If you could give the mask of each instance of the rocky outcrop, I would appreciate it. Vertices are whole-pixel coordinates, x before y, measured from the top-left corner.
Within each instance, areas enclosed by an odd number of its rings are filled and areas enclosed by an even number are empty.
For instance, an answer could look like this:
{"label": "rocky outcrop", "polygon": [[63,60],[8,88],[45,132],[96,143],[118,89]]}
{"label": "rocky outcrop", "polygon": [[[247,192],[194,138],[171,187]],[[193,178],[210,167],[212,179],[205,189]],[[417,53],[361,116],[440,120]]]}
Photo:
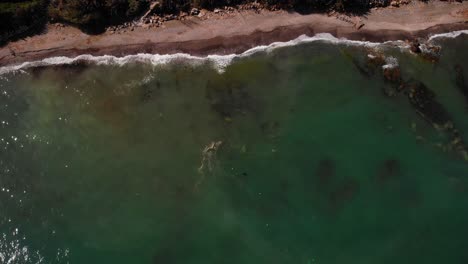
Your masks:
{"label": "rocky outcrop", "polygon": [[454,124],[447,110],[438,102],[436,100],[435,94],[425,85],[421,82],[416,82],[406,85],[405,89],[408,95],[409,100],[414,109],[426,120],[439,130],[444,131],[449,136],[450,140],[449,144],[442,145],[442,148],[447,151],[454,151],[458,153],[468,162],[468,149],[459,131]]}
{"label": "rocky outcrop", "polygon": [[431,62],[437,62],[439,58],[441,49],[440,46],[434,45],[421,39],[415,39],[415,40],[409,43],[410,51],[420,56],[424,59]]}
{"label": "rocky outcrop", "polygon": [[[442,104],[437,101],[435,93],[431,90],[421,81],[415,81],[405,82],[401,75],[400,67],[396,58],[390,57],[386,57],[382,54],[375,51],[370,51],[365,64],[362,66],[356,58],[350,57],[351,60],[361,74],[367,78],[372,77],[378,68],[382,68],[382,76],[388,84],[384,88],[384,93],[388,96],[397,96],[402,94],[406,95],[411,106],[420,116],[437,129],[445,133],[451,141],[447,144],[442,146],[445,151],[451,150],[457,152],[468,162],[468,149],[461,135],[457,129],[449,113]],[[463,70],[460,65],[455,66],[457,88],[458,87],[468,99],[468,89],[464,79]],[[418,43],[415,47],[419,47],[419,40]],[[424,52],[424,47],[420,52]],[[348,53],[343,54],[350,56]]]}

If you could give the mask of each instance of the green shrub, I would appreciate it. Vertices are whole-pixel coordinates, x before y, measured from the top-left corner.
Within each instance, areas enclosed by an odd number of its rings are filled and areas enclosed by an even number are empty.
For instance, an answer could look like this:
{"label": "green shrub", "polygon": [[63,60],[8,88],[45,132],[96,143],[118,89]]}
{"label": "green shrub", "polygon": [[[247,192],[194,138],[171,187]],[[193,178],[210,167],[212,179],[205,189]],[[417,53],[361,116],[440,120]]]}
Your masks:
{"label": "green shrub", "polygon": [[148,5],[148,0],[51,0],[49,7],[49,15],[53,21],[60,21],[78,26],[83,29],[90,31],[99,31],[108,25],[120,23],[132,19],[143,11]]}
{"label": "green shrub", "polygon": [[15,0],[17,1],[0,2],[0,44],[9,39],[19,37],[33,30],[39,29],[43,27],[47,20],[47,11],[46,9],[47,1],[43,0],[21,1]]}

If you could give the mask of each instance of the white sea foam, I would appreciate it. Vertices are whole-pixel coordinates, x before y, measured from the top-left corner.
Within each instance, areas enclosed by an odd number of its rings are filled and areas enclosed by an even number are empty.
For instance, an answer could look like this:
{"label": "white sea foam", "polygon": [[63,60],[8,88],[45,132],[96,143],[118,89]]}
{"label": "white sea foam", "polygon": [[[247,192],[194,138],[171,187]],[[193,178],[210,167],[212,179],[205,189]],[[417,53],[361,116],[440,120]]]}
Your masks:
{"label": "white sea foam", "polygon": [[399,65],[397,58],[389,56],[391,57],[385,57],[385,62],[386,64],[381,67],[384,69],[392,69],[398,67]]}
{"label": "white sea foam", "polygon": [[[162,54],[151,54],[143,53],[121,57],[117,57],[108,55],[100,56],[96,56],[85,54],[73,58],[67,57],[52,57],[37,61],[25,62],[20,64],[0,67],[0,76],[8,73],[15,72],[30,68],[37,67],[55,65],[68,65],[83,62],[98,65],[111,65],[122,66],[131,63],[139,62],[140,63],[148,63],[154,65],[164,65],[179,61],[184,61],[192,65],[200,65],[208,63],[210,64],[221,73],[236,59],[252,56],[254,54],[263,52],[268,53],[279,48],[294,46],[301,44],[316,42],[320,42],[338,45],[353,46],[362,46],[371,48],[375,48],[387,45],[398,47],[401,49],[407,49],[408,45],[403,41],[374,42],[350,40],[342,38],[337,38],[328,33],[321,33],[311,37],[302,35],[293,40],[285,42],[275,42],[268,45],[257,46],[239,54],[218,55],[198,56],[183,53],[160,55]],[[442,34],[433,35],[429,40],[445,37],[454,38],[462,34],[468,33],[468,29],[463,31],[458,31]]]}
{"label": "white sea foam", "polygon": [[436,39],[443,38],[456,38],[463,34],[468,34],[468,30],[458,30],[460,31],[446,32],[448,33],[435,34],[429,37],[428,41],[432,41]]}

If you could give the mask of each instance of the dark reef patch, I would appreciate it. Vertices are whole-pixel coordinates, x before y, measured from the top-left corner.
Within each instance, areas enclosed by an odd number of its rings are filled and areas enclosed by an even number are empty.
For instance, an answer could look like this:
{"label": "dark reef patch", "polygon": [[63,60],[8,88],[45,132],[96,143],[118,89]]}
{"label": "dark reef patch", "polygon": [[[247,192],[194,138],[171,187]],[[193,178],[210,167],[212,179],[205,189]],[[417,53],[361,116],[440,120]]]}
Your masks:
{"label": "dark reef patch", "polygon": [[466,101],[468,102],[468,85],[465,80],[465,77],[463,71],[464,70],[461,65],[458,64],[454,66],[455,74],[455,78],[456,84],[459,89],[464,96]]}
{"label": "dark reef patch", "polygon": [[321,160],[320,160],[315,171],[315,175],[317,178],[317,186],[320,190],[321,189],[331,184],[335,176],[336,172],[335,164],[334,164],[333,160],[326,158]]}
{"label": "dark reef patch", "polygon": [[439,126],[444,126],[452,121],[449,114],[443,106],[435,100],[435,93],[428,88],[424,83],[420,82],[413,83],[407,84],[406,89],[408,94],[408,98],[410,103],[421,116],[432,124]]}
{"label": "dark reef patch", "polygon": [[376,181],[379,186],[383,186],[395,180],[401,175],[402,171],[400,162],[396,159],[393,158],[385,160],[378,170],[378,173],[376,177]]}
{"label": "dark reef patch", "polygon": [[347,204],[353,200],[359,192],[360,186],[358,181],[350,178],[351,179],[347,179],[334,190],[330,193],[329,197],[329,201],[330,205],[333,210],[337,210],[341,209]]}
{"label": "dark reef patch", "polygon": [[206,88],[206,97],[209,101],[212,109],[221,116],[224,120],[229,120],[238,114],[244,114],[253,111],[253,106],[252,99],[247,90],[241,83],[230,83],[226,86],[217,86],[212,82],[208,82]]}

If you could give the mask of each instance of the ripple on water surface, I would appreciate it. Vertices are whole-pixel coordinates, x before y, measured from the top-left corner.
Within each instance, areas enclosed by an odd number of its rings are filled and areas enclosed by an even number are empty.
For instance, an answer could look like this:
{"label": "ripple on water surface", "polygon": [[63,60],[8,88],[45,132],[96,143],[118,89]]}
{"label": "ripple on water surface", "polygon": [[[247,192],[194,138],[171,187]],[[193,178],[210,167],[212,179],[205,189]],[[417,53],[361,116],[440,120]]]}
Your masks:
{"label": "ripple on water surface", "polygon": [[302,41],[301,45],[277,44],[252,50],[248,55],[232,58],[224,64],[222,73],[209,61],[195,58],[168,60],[164,64],[135,62],[123,63],[125,59],[103,58],[115,63],[77,63],[55,66],[39,64],[2,74],[0,85],[0,263],[376,263],[464,263],[468,258],[466,251],[468,186],[467,180],[468,164],[463,155],[465,141],[468,137],[467,105],[462,89],[468,80],[467,37],[462,34],[454,39],[433,38],[442,48],[438,62],[432,63],[406,50],[402,45],[348,43],[335,45],[338,40]]}

